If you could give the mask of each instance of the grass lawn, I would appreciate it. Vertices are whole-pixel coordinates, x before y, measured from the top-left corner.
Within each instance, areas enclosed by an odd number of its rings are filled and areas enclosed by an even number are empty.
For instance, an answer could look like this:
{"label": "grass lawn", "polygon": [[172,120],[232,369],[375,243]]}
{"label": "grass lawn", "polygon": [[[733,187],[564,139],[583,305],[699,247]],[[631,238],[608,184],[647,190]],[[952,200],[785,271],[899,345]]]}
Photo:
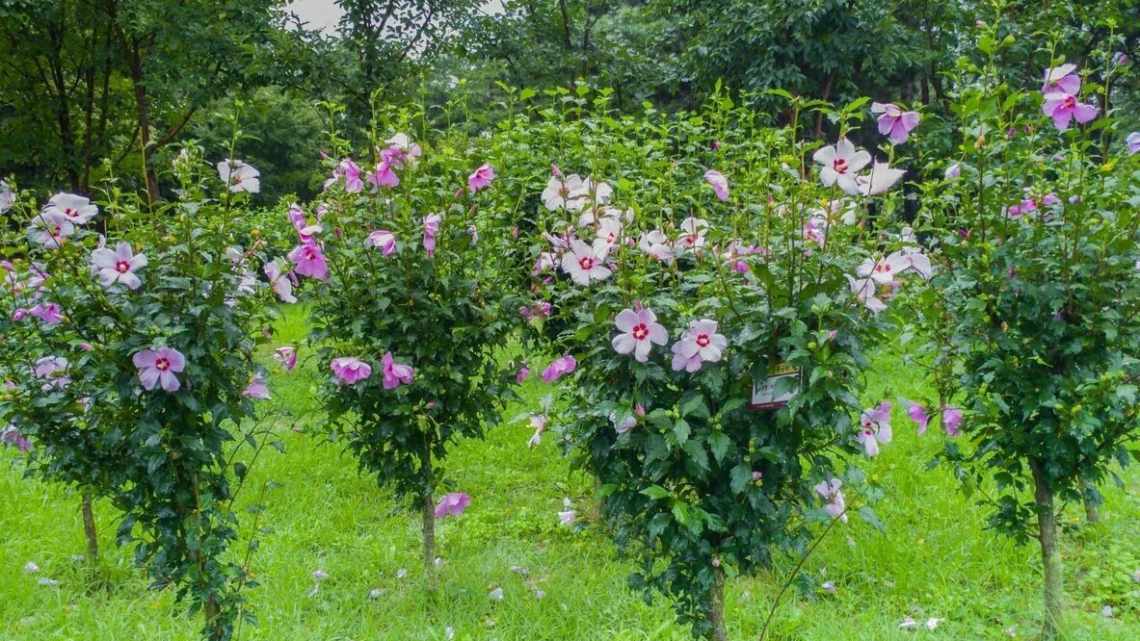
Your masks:
{"label": "grass lawn", "polygon": [[[570,470],[550,435],[536,450],[525,447],[531,429],[512,418],[536,407],[545,387],[533,381],[524,389],[524,402],[507,410],[507,422],[489,432],[486,442],[459,442],[448,461],[448,477],[474,498],[466,515],[441,524],[442,591],[432,599],[423,590],[417,515],[395,504],[390,494],[356,472],[355,462],[335,445],[290,429],[290,419],[280,421],[285,453],[266,449],[242,495],[243,550],[256,518],[249,510],[265,487],[260,542],[253,564],[260,586],[247,594],[260,622],[241,631],[241,640],[294,641],[437,640],[454,630],[454,638],[508,641],[687,639],[688,630],[676,624],[667,603],[659,597],[649,604],[625,586],[630,566],[617,557],[603,530],[591,522],[573,531],[557,524],[563,497],[571,497],[581,514],[590,514],[591,480]],[[931,434],[920,440],[901,410],[895,407],[895,440],[865,468],[884,488],[887,498],[875,508],[888,530],[881,534],[857,518],[832,532],[804,568],[835,583],[835,594],[789,594],[777,615],[772,639],[835,641],[911,639],[980,640],[1036,637],[1040,614],[1038,555],[1035,546],[1018,547],[984,529],[984,510],[962,495],[946,469],[925,470],[942,437]],[[107,504],[97,504],[107,588],[92,588],[91,574],[76,556],[84,551],[78,496],[62,488],[23,478],[18,455],[11,449],[0,452],[0,641],[187,641],[196,639],[201,620],[186,618],[168,591],[148,591],[145,579],[133,568],[130,551],[113,547],[116,514]],[[1068,602],[1067,638],[1092,641],[1140,640],[1140,585],[1130,577],[1140,566],[1140,472],[1123,472],[1126,488],[1107,487],[1102,524],[1085,526],[1081,506],[1068,506],[1063,544]],[[771,573],[732,581],[727,599],[731,638],[755,639],[771,598],[795,559],[784,559]],[[290,375],[269,364],[275,406],[299,413],[314,410],[310,389],[318,373],[314,363],[306,362]],[[870,377],[869,401],[917,394],[915,377],[885,354]],[[294,312],[281,322],[278,344],[302,344],[304,317]],[[917,631],[900,631],[899,622],[908,615],[920,621]],[[320,568],[329,575],[314,594],[312,573]],[[935,631],[921,626],[930,616],[945,619]],[[501,602],[488,597],[495,587],[504,591]],[[40,566],[38,574],[25,571],[28,561]]]}

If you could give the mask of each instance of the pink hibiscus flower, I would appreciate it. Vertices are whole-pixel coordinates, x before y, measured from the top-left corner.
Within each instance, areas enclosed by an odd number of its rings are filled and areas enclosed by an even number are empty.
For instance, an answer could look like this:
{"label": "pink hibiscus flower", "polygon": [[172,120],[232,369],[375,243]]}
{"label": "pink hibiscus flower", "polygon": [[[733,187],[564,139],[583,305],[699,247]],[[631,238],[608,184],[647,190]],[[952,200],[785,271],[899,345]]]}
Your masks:
{"label": "pink hibiscus flower", "polygon": [[181,384],[176,374],[183,371],[185,367],[185,360],[183,354],[172,348],[164,347],[143,350],[134,354],[132,361],[138,370],[138,376],[143,388],[149,391],[160,385],[166,392],[174,392],[180,390]]}
{"label": "pink hibiscus flower", "polygon": [[467,493],[458,492],[456,493],[448,493],[442,498],[435,508],[434,513],[435,518],[440,519],[449,516],[461,516],[471,503],[471,498]]}
{"label": "pink hibiscus flower", "polygon": [[291,371],[296,367],[297,361],[297,351],[295,347],[291,346],[283,346],[276,349],[274,353],[274,357],[283,367],[287,371]]}
{"label": "pink hibiscus flower", "polygon": [[605,264],[609,249],[604,239],[596,239],[591,246],[578,239],[572,239],[570,243],[570,250],[563,255],[561,263],[562,268],[577,285],[588,285],[593,281],[605,280],[613,273]]}
{"label": "pink hibiscus flower", "polygon": [[367,181],[373,185],[374,189],[384,188],[393,188],[399,185],[400,180],[393,170],[392,163],[383,160],[376,166],[375,170],[367,175]]}
{"label": "pink hibiscus flower", "polygon": [[893,103],[877,103],[872,103],[871,112],[879,116],[877,120],[879,133],[888,137],[893,144],[902,144],[907,141],[910,131],[917,127],[920,121],[920,113],[912,111],[904,111]]}
{"label": "pink hibiscus flower", "polygon": [[717,198],[722,201],[727,201],[729,198],[729,187],[727,178],[717,171],[710,169],[704,175],[705,181],[712,187]]}
{"label": "pink hibiscus flower", "polygon": [[911,402],[908,405],[907,413],[909,418],[918,425],[917,434],[921,436],[926,432],[929,421],[929,417],[925,409],[920,404]]}
{"label": "pink hibiscus flower", "polygon": [[251,378],[247,386],[241,394],[246,397],[257,400],[266,400],[270,398],[270,394],[265,377],[260,373],[256,373]]}
{"label": "pink hibiscus flower", "polygon": [[1080,124],[1088,123],[1097,117],[1099,110],[1095,105],[1079,102],[1075,94],[1056,92],[1045,95],[1042,111],[1053,120],[1054,126],[1061,131],[1067,130],[1072,120],[1076,120]]}
{"label": "pink hibiscus flower", "polygon": [[392,255],[397,250],[397,243],[395,235],[391,231],[384,229],[380,229],[370,233],[365,242],[365,247],[373,247],[380,250],[383,256],[387,257]]}
{"label": "pink hibiscus flower", "polygon": [[541,375],[542,379],[545,383],[553,383],[562,377],[575,371],[577,364],[576,359],[571,355],[567,354],[552,361],[544,370]]}
{"label": "pink hibiscus flower", "polygon": [[943,407],[942,412],[942,423],[947,435],[953,438],[960,435],[960,429],[963,418],[963,414],[960,409],[953,407]]}
{"label": "pink hibiscus flower", "polygon": [[423,227],[424,231],[423,240],[423,246],[429,258],[434,256],[436,248],[436,244],[442,218],[439,214],[431,214],[423,218]]}
{"label": "pink hibiscus flower", "polygon": [[141,286],[141,281],[135,272],[148,264],[148,260],[144,254],[135,255],[129,243],[125,242],[119,242],[115,249],[101,248],[94,250],[91,255],[92,267],[102,286],[109,288],[120,283],[129,289],[134,290]]}
{"label": "pink hibiscus flower", "polygon": [[372,370],[370,365],[354,357],[339,357],[332,360],[330,364],[331,369],[338,382],[342,384],[351,385],[370,377]]}
{"label": "pink hibiscus flower", "polygon": [[282,266],[280,261],[276,259],[265,264],[263,269],[270,283],[271,288],[284,303],[296,303],[298,299],[292,294],[293,284],[289,277],[288,273],[282,270]]}
{"label": "pink hibiscus flower", "polygon": [[841,522],[847,523],[845,498],[841,489],[842,483],[840,479],[833,478],[822,482],[814,486],[814,490],[826,501],[824,508],[827,514],[833,518],[839,518]]}
{"label": "pink hibiscus flower", "polygon": [[672,363],[672,370],[677,371],[684,370],[691,373],[700,370],[704,362],[715,362],[720,360],[723,351],[727,346],[727,338],[717,332],[718,325],[716,321],[708,319],[693,320],[689,327],[683,334],[680,340],[674,343],[672,347],[673,356]]}
{"label": "pink hibiscus flower", "polygon": [[863,446],[867,455],[873,457],[879,453],[879,444],[885,444],[890,442],[892,438],[892,432],[890,421],[891,403],[884,401],[875,408],[863,412],[860,421],[860,431],[855,437]]}
{"label": "pink hibiscus flower", "polygon": [[470,175],[468,179],[468,190],[473,194],[489,186],[496,176],[494,169],[488,164],[483,164]]}
{"label": "pink hibiscus flower", "polygon": [[397,363],[394,359],[391,352],[386,352],[382,359],[383,383],[384,388],[390,390],[405,384],[412,384],[414,377],[414,369],[410,366],[405,364]]}
{"label": "pink hibiscus flower", "polygon": [[311,277],[323,281],[328,279],[329,273],[327,261],[319,245],[314,242],[300,244],[292,250],[287,256],[294,265],[294,271],[298,274]]}
{"label": "pink hibiscus flower", "polygon": [[612,345],[616,352],[623,354],[633,353],[636,360],[643,363],[647,361],[653,344],[664,345],[668,342],[668,333],[664,326],[656,322],[656,316],[649,308],[626,309],[619,313],[615,320],[615,325],[621,333],[612,339]]}

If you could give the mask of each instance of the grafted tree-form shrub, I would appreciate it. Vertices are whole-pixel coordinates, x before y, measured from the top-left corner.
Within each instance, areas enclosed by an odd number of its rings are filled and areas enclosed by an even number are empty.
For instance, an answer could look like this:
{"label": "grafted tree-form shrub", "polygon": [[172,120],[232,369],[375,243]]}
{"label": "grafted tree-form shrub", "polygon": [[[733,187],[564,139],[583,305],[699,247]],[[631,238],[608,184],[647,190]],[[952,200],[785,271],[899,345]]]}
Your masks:
{"label": "grafted tree-form shrub", "polygon": [[946,180],[927,184],[920,225],[936,249],[937,273],[927,290],[913,297],[915,318],[935,340],[922,359],[935,375],[947,440],[942,458],[952,465],[969,490],[978,490],[991,509],[989,525],[1021,541],[1038,540],[1044,572],[1044,638],[1060,636],[1063,593],[1058,518],[1064,503],[1084,499],[1097,502],[1094,485],[1107,478],[1114,460],[1126,466],[1137,434],[1140,363],[1140,229],[1138,216],[1140,159],[1111,114],[1102,113],[1113,73],[1121,69],[1103,52],[1094,58],[1106,65],[1081,69],[1060,59],[1051,61],[1040,87],[1010,87],[995,71],[995,62],[970,70],[973,76],[957,98],[960,138],[957,158],[946,168]]}
{"label": "grafted tree-form shrub", "polygon": [[434,587],[435,520],[462,513],[472,499],[460,490],[439,495],[448,485],[442,468],[449,444],[459,437],[479,437],[485,425],[497,419],[500,403],[509,396],[513,378],[499,367],[495,352],[503,346],[515,316],[503,313],[506,290],[497,281],[497,260],[512,237],[494,212],[483,208],[487,192],[495,190],[495,169],[464,138],[443,138],[430,148],[393,131],[388,139],[374,139],[375,158],[359,168],[343,142],[333,140],[339,155],[325,192],[311,217],[296,208],[290,214],[299,235],[298,245],[288,256],[293,271],[311,281],[313,341],[328,379],[319,392],[336,437],[342,437],[365,471],[422,511],[424,564],[429,587]]}
{"label": "grafted tree-form shrub", "polygon": [[[822,523],[830,527],[848,518],[846,490],[863,485],[862,473],[849,466],[845,454],[875,455],[890,438],[890,403],[865,408],[860,402],[868,349],[882,334],[880,289],[929,276],[929,265],[909,235],[871,228],[867,216],[872,203],[889,216],[898,198],[883,195],[903,174],[847,140],[849,124],[870,112],[864,100],[836,111],[825,105],[791,100],[793,114],[821,108],[838,123],[839,140],[829,146],[803,141],[799,128],[755,128],[753,113],[722,98],[701,115],[619,121],[606,115],[604,94],[595,105],[598,113],[561,119],[551,110],[521,138],[546,141],[558,154],[535,213],[533,298],[524,310],[557,358],[541,372],[547,383],[565,378],[551,428],[561,432],[577,461],[599,479],[605,514],[619,546],[641,561],[632,585],[659,590],[673,599],[679,617],[713,639],[725,639],[724,587],[727,579],[769,564],[778,551],[804,552]],[[905,113],[893,106],[876,105],[874,112],[889,119],[883,130],[901,144],[919,117],[906,112],[906,124],[891,128]],[[869,507],[860,512],[877,524]]]}
{"label": "grafted tree-form shrub", "polygon": [[177,587],[178,596],[206,614],[205,637],[213,641],[231,638],[241,606],[240,588],[251,582],[244,569],[225,554],[237,533],[232,503],[248,465],[237,462],[243,446],[259,450],[264,444],[244,420],[254,415],[254,402],[269,395],[251,355],[266,318],[255,263],[256,246],[241,248],[247,240],[232,222],[248,191],[256,190],[256,169],[220,162],[223,186],[195,149],[189,149],[174,163],[181,199],[151,210],[111,185],[100,204],[72,194],[58,194],[39,209],[28,195],[9,214],[20,226],[19,240],[6,236],[7,278],[4,303],[8,327],[18,344],[5,344],[4,376],[10,377],[0,411],[20,438],[27,439],[37,469],[49,478],[79,483],[109,497],[123,515],[118,539],[136,544],[136,557],[156,585]]}

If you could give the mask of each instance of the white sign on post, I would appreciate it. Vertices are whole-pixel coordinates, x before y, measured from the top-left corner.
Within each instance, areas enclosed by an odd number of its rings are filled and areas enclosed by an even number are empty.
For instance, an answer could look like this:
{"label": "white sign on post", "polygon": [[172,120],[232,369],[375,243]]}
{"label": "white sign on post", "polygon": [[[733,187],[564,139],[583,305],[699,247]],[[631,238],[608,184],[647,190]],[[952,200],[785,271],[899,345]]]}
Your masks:
{"label": "white sign on post", "polygon": [[800,370],[779,363],[763,381],[753,383],[752,398],[749,408],[755,410],[772,410],[784,407],[795,396],[799,389]]}

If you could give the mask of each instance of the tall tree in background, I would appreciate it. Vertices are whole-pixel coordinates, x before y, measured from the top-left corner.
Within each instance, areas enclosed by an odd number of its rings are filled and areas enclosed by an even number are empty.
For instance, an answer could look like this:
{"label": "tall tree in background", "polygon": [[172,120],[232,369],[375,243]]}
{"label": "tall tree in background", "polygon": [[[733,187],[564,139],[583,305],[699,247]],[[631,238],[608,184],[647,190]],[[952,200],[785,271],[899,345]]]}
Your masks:
{"label": "tall tree in background", "polygon": [[140,177],[152,202],[158,198],[158,183],[150,160],[155,151],[175,140],[198,111],[211,100],[240,89],[264,69],[260,62],[270,49],[272,29],[281,23],[283,0],[0,0],[0,33],[6,41],[0,59],[0,131],[22,133],[29,144],[21,157],[10,151],[1,157],[0,173],[16,170],[44,180],[65,180],[74,191],[88,192],[95,167],[106,157],[121,162],[134,152]]}
{"label": "tall tree in background", "polygon": [[166,0],[108,0],[108,11],[113,12],[116,35],[125,53],[127,73],[134,92],[138,143],[148,196],[152,202],[158,199],[157,181],[150,159],[154,151],[173,141],[196,113],[211,100],[243,85],[257,69],[257,62],[266,52],[282,0],[203,0],[170,2]]}
{"label": "tall tree in background", "polygon": [[73,191],[88,191],[93,165],[108,154],[116,139],[126,135],[122,130],[122,115],[127,97],[116,79],[122,63],[115,39],[114,25],[106,7],[115,2],[66,2],[35,0],[0,0],[0,126],[0,133],[7,144],[0,146],[0,174],[11,172],[26,175],[47,171],[52,179],[66,183]]}
{"label": "tall tree in background", "polygon": [[417,75],[419,66],[427,63],[446,46],[452,36],[464,27],[481,4],[480,0],[336,0],[343,12],[339,25],[344,47],[354,54],[353,64],[341,69],[344,94],[355,117],[365,120],[370,113],[370,98],[373,92],[388,94],[397,82]]}

